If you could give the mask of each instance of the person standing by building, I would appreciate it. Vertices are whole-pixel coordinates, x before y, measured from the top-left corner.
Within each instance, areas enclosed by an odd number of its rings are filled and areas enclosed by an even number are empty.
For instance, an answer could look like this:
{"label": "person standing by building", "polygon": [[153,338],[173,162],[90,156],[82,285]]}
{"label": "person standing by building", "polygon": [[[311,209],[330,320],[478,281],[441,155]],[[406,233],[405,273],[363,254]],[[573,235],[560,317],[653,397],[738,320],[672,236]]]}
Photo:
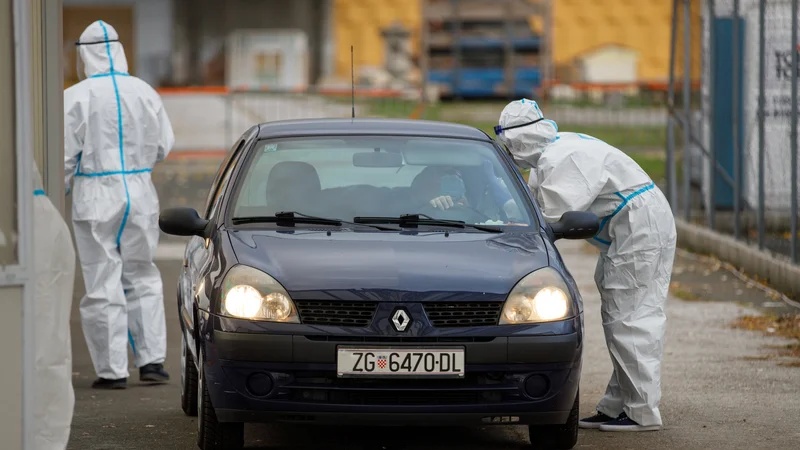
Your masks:
{"label": "person standing by building", "polygon": [[127,386],[128,370],[127,346],[130,341],[141,382],[166,382],[170,378],[163,366],[166,355],[166,329],[161,274],[152,259],[159,240],[158,218],[159,202],[151,177],[153,166],[166,158],[174,143],[173,131],[159,95],[145,82],[129,74],[124,50],[114,27],[102,21],[96,21],[87,27],[77,43],[79,83],[65,90],[65,183],[68,194],[74,179],[72,217],[74,233],[86,289],[80,308],[83,330],[97,376],[92,387],[103,389],[122,389]]}
{"label": "person standing by building", "polygon": [[36,355],[35,360],[33,443],[32,448],[43,450],[64,450],[68,444],[75,401],[72,379],[72,358],[70,320],[75,269],[75,251],[69,229],[61,214],[46,195],[38,168],[34,163],[33,168],[34,189],[33,198],[33,242],[35,342]]}

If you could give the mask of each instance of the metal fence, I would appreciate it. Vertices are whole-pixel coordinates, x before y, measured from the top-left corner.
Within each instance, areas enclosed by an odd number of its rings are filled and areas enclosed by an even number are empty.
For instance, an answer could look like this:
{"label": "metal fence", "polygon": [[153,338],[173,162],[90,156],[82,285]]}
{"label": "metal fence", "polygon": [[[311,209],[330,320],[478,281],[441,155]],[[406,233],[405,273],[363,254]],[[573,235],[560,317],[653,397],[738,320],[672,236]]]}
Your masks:
{"label": "metal fence", "polygon": [[281,120],[323,118],[350,118],[355,111],[355,117],[394,117],[398,118],[413,117],[421,102],[406,91],[363,88],[349,89],[313,89],[301,91],[239,90],[220,87],[216,88],[163,90],[162,98],[172,123],[176,138],[175,150],[216,151],[227,149],[244,131],[259,123]]}
{"label": "metal fence", "polygon": [[[785,255],[794,263],[798,263],[798,64],[798,0],[673,0],[671,67],[668,100],[669,114],[667,134],[667,192],[676,214],[690,221],[733,236],[738,240],[754,243],[762,250]],[[700,48],[700,67],[693,67],[692,51]],[[693,36],[692,30],[700,28],[699,36]],[[699,80],[699,89],[693,89],[693,82]]]}

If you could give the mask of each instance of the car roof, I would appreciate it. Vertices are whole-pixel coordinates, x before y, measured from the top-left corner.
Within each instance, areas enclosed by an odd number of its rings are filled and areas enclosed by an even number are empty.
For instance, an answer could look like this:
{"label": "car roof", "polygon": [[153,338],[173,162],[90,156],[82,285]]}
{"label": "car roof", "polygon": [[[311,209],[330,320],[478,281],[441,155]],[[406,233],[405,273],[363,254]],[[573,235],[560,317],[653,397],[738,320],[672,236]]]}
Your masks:
{"label": "car roof", "polygon": [[305,119],[278,121],[259,124],[259,138],[271,138],[300,136],[371,135],[422,136],[428,137],[459,138],[487,141],[492,140],[486,133],[474,127],[453,123],[421,120],[401,119],[369,118],[341,119],[325,118],[327,119]]}

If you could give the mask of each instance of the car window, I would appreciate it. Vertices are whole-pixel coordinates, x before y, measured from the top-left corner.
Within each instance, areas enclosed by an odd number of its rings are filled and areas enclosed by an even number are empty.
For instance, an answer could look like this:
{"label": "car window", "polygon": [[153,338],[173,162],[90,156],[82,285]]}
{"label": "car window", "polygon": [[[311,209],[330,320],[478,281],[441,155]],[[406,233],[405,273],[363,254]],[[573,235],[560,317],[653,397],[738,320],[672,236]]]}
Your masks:
{"label": "car window", "polygon": [[462,139],[355,136],[338,139],[314,138],[271,140],[258,142],[255,153],[244,173],[244,179],[234,202],[233,217],[269,216],[282,211],[293,211],[309,215],[351,220],[355,217],[396,217],[403,214],[425,214],[435,218],[463,221],[470,224],[482,224],[527,226],[535,224],[528,199],[511,177],[517,176],[504,165],[496,148],[489,143]]}
{"label": "car window", "polygon": [[219,198],[234,166],[237,159],[237,154],[244,144],[246,140],[242,139],[236,145],[223,161],[207,198],[204,217],[207,219],[211,219]]}

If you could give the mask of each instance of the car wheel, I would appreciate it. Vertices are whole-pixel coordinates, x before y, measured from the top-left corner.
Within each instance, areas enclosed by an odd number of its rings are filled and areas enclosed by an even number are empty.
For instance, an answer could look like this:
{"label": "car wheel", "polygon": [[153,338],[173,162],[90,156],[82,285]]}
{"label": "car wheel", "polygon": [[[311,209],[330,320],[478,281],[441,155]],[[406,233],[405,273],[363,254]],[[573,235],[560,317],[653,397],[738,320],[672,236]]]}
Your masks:
{"label": "car wheel", "polygon": [[579,402],[580,396],[578,392],[566,423],[559,425],[529,425],[529,433],[531,444],[531,448],[535,449],[562,450],[568,450],[573,448],[577,443],[578,438],[579,406]]}
{"label": "car wheel", "polygon": [[222,423],[218,422],[205,381],[202,349],[197,353],[199,358],[197,407],[198,415],[198,447],[203,450],[241,450],[244,446],[244,423]]}
{"label": "car wheel", "polygon": [[196,416],[198,412],[198,390],[197,386],[198,380],[198,374],[193,357],[184,338],[181,338],[181,350],[182,354],[181,361],[181,406],[184,413],[188,416]]}

